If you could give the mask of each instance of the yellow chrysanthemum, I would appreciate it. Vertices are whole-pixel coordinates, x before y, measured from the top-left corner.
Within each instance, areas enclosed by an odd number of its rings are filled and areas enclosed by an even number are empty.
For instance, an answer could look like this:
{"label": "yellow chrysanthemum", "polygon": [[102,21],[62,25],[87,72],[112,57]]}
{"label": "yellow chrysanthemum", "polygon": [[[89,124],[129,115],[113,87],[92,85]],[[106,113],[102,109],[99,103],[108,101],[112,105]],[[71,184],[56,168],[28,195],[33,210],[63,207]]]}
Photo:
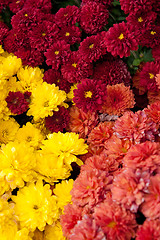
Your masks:
{"label": "yellow chrysanthemum", "polygon": [[19,69],[22,65],[22,60],[19,58],[18,58],[12,54],[7,55],[9,56],[3,58],[2,66],[3,70],[3,71],[7,73],[7,78],[11,77],[16,74]]}
{"label": "yellow chrysanthemum", "polygon": [[35,183],[31,183],[26,186],[18,191],[17,196],[13,196],[12,199],[15,203],[15,213],[20,223],[21,227],[26,227],[31,231],[35,231],[36,227],[37,228],[41,231],[43,231],[46,225],[47,224],[51,225],[55,221],[57,220],[58,216],[58,212],[56,202],[56,197],[52,195],[52,190],[51,192],[49,183],[43,186],[42,180],[41,182],[40,180]]}
{"label": "yellow chrysanthemum", "polygon": [[44,240],[66,240],[66,239],[63,235],[63,234],[60,222],[58,222],[60,221],[56,222],[56,224],[51,225],[47,225],[45,229],[44,235],[44,237],[45,235]]}
{"label": "yellow chrysanthemum", "polygon": [[36,122],[33,118],[32,123],[32,125],[33,123],[35,127],[41,131],[41,134],[43,134],[45,140],[46,136],[51,132],[46,128],[45,121],[45,119],[44,118],[40,118],[40,120],[39,118]]}
{"label": "yellow chrysanthemum", "polygon": [[35,67],[33,68],[29,66],[24,66],[26,67],[21,67],[17,73],[17,76],[20,81],[22,87],[24,91],[32,91],[32,89],[36,88],[37,84],[42,84],[43,80],[44,73],[43,75],[44,70],[40,69],[41,68]]}
{"label": "yellow chrysanthemum", "polygon": [[69,203],[71,203],[71,197],[72,197],[70,193],[71,189],[72,191],[74,181],[72,180],[74,179],[70,179],[69,181],[65,180],[58,184],[56,184],[55,189],[53,191],[57,198],[57,204],[59,208],[63,211],[64,210],[64,206],[68,204]]}
{"label": "yellow chrysanthemum", "polygon": [[6,144],[10,141],[14,141],[15,140],[15,136],[19,128],[19,124],[12,118],[11,118],[6,121],[4,120],[0,120],[0,145],[2,144]]}
{"label": "yellow chrysanthemum", "polygon": [[13,236],[12,239],[14,240],[32,240],[32,239],[29,235],[29,230],[26,228],[22,228],[22,229],[17,231],[13,239]]}
{"label": "yellow chrysanthemum", "polygon": [[18,130],[16,136],[16,140],[20,141],[18,142],[23,142],[23,141],[30,145],[31,146],[35,147],[33,148],[37,148],[39,147],[42,140],[44,139],[42,133],[41,135],[41,131],[34,126],[34,125],[29,122],[28,123]]}
{"label": "yellow chrysanthemum", "polygon": [[23,92],[23,89],[20,83],[21,82],[16,80],[18,79],[15,77],[10,77],[8,81],[6,81],[6,86],[8,94],[10,92],[8,91],[17,92],[18,91]]}
{"label": "yellow chrysanthemum", "polygon": [[[37,229],[33,232],[30,232],[31,239],[34,240],[44,240],[44,231],[41,231]],[[53,240],[54,240],[54,239],[53,238]]]}
{"label": "yellow chrysanthemum", "polygon": [[5,99],[3,99],[1,100],[0,98],[0,119],[7,120],[8,120],[10,115],[11,115],[11,112],[7,106],[7,101],[6,103]]}
{"label": "yellow chrysanthemum", "polygon": [[24,185],[24,181],[27,182],[32,181],[35,177],[35,173],[34,169],[36,165],[36,161],[35,154],[32,147],[27,146],[24,142],[20,143],[16,142],[10,142],[6,145],[2,145],[0,152],[0,160],[1,158],[0,165],[0,175],[1,177],[5,177],[5,179],[7,183],[12,188],[10,189],[14,189],[17,187],[23,187]]}
{"label": "yellow chrysanthemum", "polygon": [[0,45],[0,54],[4,53],[4,51],[2,45]]}
{"label": "yellow chrysanthemum", "polygon": [[73,84],[75,85],[71,86],[70,91],[67,95],[67,99],[68,101],[72,101],[73,103],[74,106],[75,104],[73,101],[73,99],[74,95],[73,90],[78,88],[77,87],[78,84]]}
{"label": "yellow chrysanthemum", "polygon": [[76,162],[77,164],[82,165],[83,164],[81,160],[76,157],[76,155],[81,155],[87,153],[88,146],[84,143],[84,139],[80,139],[78,134],[72,132],[68,132],[64,133],[59,132],[57,133],[49,134],[48,137],[48,139],[43,141],[43,145],[44,144],[42,147],[43,151],[47,153],[52,153],[58,156],[59,158],[59,162],[63,162],[69,169],[72,169],[70,165],[72,162]]}
{"label": "yellow chrysanthemum", "polygon": [[27,113],[27,115],[33,115],[36,122],[39,118],[44,118],[48,116],[52,116],[53,115],[53,111],[58,111],[58,105],[62,105],[66,98],[66,94],[65,91],[59,90],[59,88],[55,86],[55,84],[50,85],[45,82],[42,82],[44,83],[40,85],[40,84],[32,91],[30,108]]}

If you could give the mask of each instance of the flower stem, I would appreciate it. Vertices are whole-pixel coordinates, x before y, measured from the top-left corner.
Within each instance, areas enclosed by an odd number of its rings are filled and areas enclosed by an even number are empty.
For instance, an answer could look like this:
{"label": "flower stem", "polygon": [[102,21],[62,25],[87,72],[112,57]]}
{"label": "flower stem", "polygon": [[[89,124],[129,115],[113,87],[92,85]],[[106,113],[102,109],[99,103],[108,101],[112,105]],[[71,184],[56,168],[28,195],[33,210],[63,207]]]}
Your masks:
{"label": "flower stem", "polygon": [[114,16],[109,12],[109,16],[115,21],[113,22],[117,22]]}
{"label": "flower stem", "polygon": [[131,52],[135,59],[137,59],[138,58],[136,53],[132,50],[131,51]]}

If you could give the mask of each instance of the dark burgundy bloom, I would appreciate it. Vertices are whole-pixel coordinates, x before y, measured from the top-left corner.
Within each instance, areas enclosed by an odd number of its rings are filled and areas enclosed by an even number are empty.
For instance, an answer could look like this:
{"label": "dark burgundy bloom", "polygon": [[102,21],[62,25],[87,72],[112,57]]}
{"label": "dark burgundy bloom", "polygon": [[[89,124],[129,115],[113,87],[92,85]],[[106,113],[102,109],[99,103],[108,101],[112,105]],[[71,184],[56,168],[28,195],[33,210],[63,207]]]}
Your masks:
{"label": "dark burgundy bloom", "polygon": [[158,90],[156,83],[155,76],[156,78],[156,74],[158,74],[160,69],[160,63],[156,62],[147,62],[143,67],[140,73],[140,85],[144,87],[146,90],[150,90],[153,91]]}
{"label": "dark burgundy bloom", "polygon": [[95,2],[90,2],[90,1],[83,5],[82,5],[80,13],[80,24],[83,30],[88,34],[95,34],[101,31],[104,26],[108,23],[107,19],[109,18],[109,14],[108,11],[105,6],[101,3]]}
{"label": "dark burgundy bloom", "polygon": [[62,41],[58,41],[53,44],[47,51],[44,55],[46,56],[46,62],[48,66],[52,65],[52,68],[57,70],[60,66],[61,64],[65,63],[65,62],[70,55],[71,54],[70,45],[68,44],[63,40]]}
{"label": "dark burgundy bloom", "polygon": [[6,99],[5,99],[7,103],[7,107],[10,109],[11,113],[16,114],[18,115],[23,113],[26,112],[29,107],[28,104],[29,106],[29,97],[27,93],[27,96],[20,92],[21,91],[16,92],[12,92],[10,91]]}
{"label": "dark burgundy bloom", "polygon": [[2,45],[4,39],[7,35],[7,34],[9,31],[9,29],[6,24],[0,21],[0,44]]}
{"label": "dark burgundy bloom", "polygon": [[104,81],[106,84],[113,85],[121,83],[123,83],[127,86],[129,86],[131,82],[131,76],[129,71],[128,70],[126,63],[119,59],[114,59],[110,61],[103,61],[102,63],[98,63],[94,69],[93,79],[98,79]]}
{"label": "dark burgundy bloom", "polygon": [[105,39],[105,43],[107,48],[107,50],[109,53],[110,51],[113,56],[120,56],[120,58],[130,56],[130,50],[138,50],[138,41],[136,36],[134,33],[134,26],[131,25],[124,22],[121,23],[117,24],[115,24],[107,31]]}
{"label": "dark burgundy bloom", "polygon": [[159,61],[160,59],[160,44],[152,48],[152,55],[155,61]]}
{"label": "dark burgundy bloom", "polygon": [[137,12],[138,10],[142,10],[148,12],[146,11],[152,10],[152,6],[154,5],[155,0],[120,0],[121,9],[127,14],[133,12]]}
{"label": "dark burgundy bloom", "polygon": [[79,82],[83,79],[91,76],[93,72],[93,68],[92,64],[86,62],[79,56],[78,52],[72,52],[72,53],[69,60],[66,64],[62,65],[61,70],[63,76],[65,80],[66,80],[71,83],[75,83]]}
{"label": "dark burgundy bloom", "polygon": [[97,110],[101,110],[103,104],[106,98],[107,94],[106,84],[104,84],[101,80],[97,81],[92,79],[84,79],[81,83],[77,85],[77,89],[74,90],[74,96],[73,100],[78,108],[82,109],[85,112],[91,111],[92,112],[96,112]]}
{"label": "dark burgundy bloom", "polygon": [[73,25],[74,26],[63,26],[61,30],[60,31],[59,36],[59,40],[64,40],[69,44],[79,43],[81,40],[81,29],[80,31],[79,27],[77,27]]}
{"label": "dark burgundy bloom", "polygon": [[12,0],[9,4],[9,6],[10,10],[14,13],[16,13],[22,9],[24,5],[25,1],[26,0],[17,0],[19,1],[15,0]]}
{"label": "dark burgundy bloom", "polygon": [[27,0],[26,2],[25,0],[24,8],[30,8],[39,9],[45,13],[50,13],[52,8],[51,0]]}
{"label": "dark burgundy bloom", "polygon": [[65,108],[62,106],[63,107],[59,107],[59,111],[58,112],[54,112],[53,115],[54,116],[49,116],[45,118],[45,122],[46,128],[48,128],[52,133],[55,132],[59,132],[59,131],[63,132],[63,131],[68,125],[70,116],[69,118],[69,110]]}
{"label": "dark burgundy bloom", "polygon": [[74,23],[79,22],[79,10],[80,12],[79,8],[73,5],[73,6],[68,5],[66,8],[60,8],[56,14],[55,15],[55,21],[59,26],[63,27],[65,25],[71,25],[69,26],[76,24]]}
{"label": "dark burgundy bloom", "polygon": [[155,46],[160,45],[160,26],[152,24],[153,25],[149,27],[151,28],[145,30],[145,32],[144,30],[142,35],[141,33],[139,37],[140,45],[152,48],[157,47]]}
{"label": "dark burgundy bloom", "polygon": [[60,90],[64,90],[67,93],[69,93],[71,85],[70,83],[65,80],[64,79],[61,74],[58,70],[50,69],[46,71],[45,71],[43,79],[44,81],[50,84],[54,84],[53,83],[57,85],[58,86]]}
{"label": "dark burgundy bloom", "polygon": [[82,0],[82,4],[84,4],[90,2],[94,2],[101,3],[107,6],[107,7],[111,5],[111,2],[114,0]]}

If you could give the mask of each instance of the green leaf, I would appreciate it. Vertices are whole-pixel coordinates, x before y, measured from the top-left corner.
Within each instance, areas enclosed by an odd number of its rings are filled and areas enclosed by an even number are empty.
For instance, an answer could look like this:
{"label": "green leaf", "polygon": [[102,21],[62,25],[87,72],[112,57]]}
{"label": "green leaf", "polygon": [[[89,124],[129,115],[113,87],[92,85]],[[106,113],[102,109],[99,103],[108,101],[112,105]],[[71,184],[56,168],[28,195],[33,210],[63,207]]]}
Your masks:
{"label": "green leaf", "polygon": [[113,6],[119,6],[120,4],[121,3],[117,0],[114,0],[112,3]]}
{"label": "green leaf", "polygon": [[152,49],[151,49],[146,52],[144,52],[143,61],[145,62],[154,61],[154,59],[152,55]]}
{"label": "green leaf", "polygon": [[134,59],[133,64],[133,66],[139,66],[142,60],[140,59]]}

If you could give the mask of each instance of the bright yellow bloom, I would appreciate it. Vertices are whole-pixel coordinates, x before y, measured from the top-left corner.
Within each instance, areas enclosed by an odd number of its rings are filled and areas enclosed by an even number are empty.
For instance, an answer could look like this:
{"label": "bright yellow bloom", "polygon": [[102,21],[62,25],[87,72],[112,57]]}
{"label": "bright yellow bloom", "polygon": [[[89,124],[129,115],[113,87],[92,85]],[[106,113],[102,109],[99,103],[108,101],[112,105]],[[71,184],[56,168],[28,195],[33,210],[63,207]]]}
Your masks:
{"label": "bright yellow bloom", "polygon": [[6,86],[8,94],[10,92],[8,91],[17,92],[18,91],[23,92],[23,89],[20,83],[21,82],[16,80],[18,79],[15,77],[10,77],[8,81],[6,81]]}
{"label": "bright yellow bloom", "polygon": [[52,191],[50,190],[50,186],[49,184],[43,185],[42,181],[38,180],[37,183],[31,183],[26,186],[18,191],[17,196],[13,196],[12,199],[16,204],[15,205],[15,213],[17,217],[20,222],[21,227],[26,227],[31,231],[35,231],[36,227],[37,228],[41,231],[43,231],[47,223],[48,224],[53,224],[53,222],[57,220],[58,216],[58,212],[56,202],[56,197],[52,195]]}
{"label": "bright yellow bloom", "polygon": [[1,161],[0,162],[0,177],[5,177],[6,181],[9,185],[11,189],[15,189],[17,187],[23,187],[24,185],[24,181],[27,182],[32,181],[36,176],[34,169],[36,165],[36,161],[35,154],[32,147],[26,146],[26,144],[22,142],[23,143],[14,142],[10,142],[6,145],[2,145],[2,147],[0,151],[0,157]]}
{"label": "bright yellow bloom", "polygon": [[58,222],[60,221],[56,222],[56,224],[51,225],[47,225],[45,229],[44,235],[44,237],[45,235],[44,240],[66,240],[66,239],[63,235],[63,234],[60,222]]}
{"label": "bright yellow bloom", "polygon": [[13,236],[12,239],[14,240],[32,240],[32,239],[29,235],[29,230],[26,228],[22,228],[22,229],[17,231],[13,239]]}
{"label": "bright yellow bloom", "polygon": [[20,58],[18,58],[12,54],[7,55],[9,56],[3,58],[2,66],[3,70],[3,71],[7,73],[7,78],[11,77],[16,74],[19,69],[22,65],[22,62]]}
{"label": "bright yellow bloom", "polygon": [[37,84],[42,84],[43,80],[43,76],[44,76],[43,72],[44,72],[43,70],[37,67],[31,68],[33,67],[27,66],[23,67],[21,67],[17,73],[17,76],[20,81],[22,87],[24,91],[32,91],[35,87],[36,89]]}
{"label": "bright yellow bloom", "polygon": [[16,140],[20,141],[18,142],[23,142],[23,141],[30,145],[31,146],[35,147],[33,148],[37,148],[39,147],[42,140],[44,139],[42,133],[41,135],[41,131],[34,126],[34,125],[29,122],[26,122],[28,123],[21,128],[20,127],[16,135]]}
{"label": "bright yellow bloom", "polygon": [[50,85],[45,82],[42,83],[44,84],[40,84],[32,91],[31,100],[30,109],[28,110],[27,115],[32,115],[34,116],[34,120],[36,121],[41,118],[44,118],[48,116],[52,116],[53,115],[53,111],[58,111],[58,105],[62,105],[66,98],[66,94],[65,91],[59,90],[59,88],[55,86],[55,84]]}
{"label": "bright yellow bloom", "polygon": [[[32,240],[44,240],[44,231],[41,231],[36,228],[36,229],[34,232],[30,232],[30,237],[31,235]],[[54,240],[54,239],[53,238],[53,240]]]}
{"label": "bright yellow bloom", "polygon": [[2,47],[2,45],[0,45],[0,54],[4,53],[4,51]]}
{"label": "bright yellow bloom", "polygon": [[15,140],[15,136],[19,128],[19,124],[12,118],[11,118],[6,121],[4,120],[0,120],[0,145],[2,144],[6,144],[10,141],[14,141]]}
{"label": "bright yellow bloom", "polygon": [[3,99],[1,100],[0,98],[0,119],[7,120],[9,119],[9,115],[11,115],[11,112],[7,106],[7,103],[4,98],[4,101]]}
{"label": "bright yellow bloom", "polygon": [[66,204],[71,203],[71,197],[72,197],[70,193],[71,189],[72,191],[74,181],[72,180],[74,179],[67,180],[65,180],[58,184],[56,184],[55,189],[53,191],[57,198],[57,204],[59,208],[63,211],[65,205],[68,205]]}
{"label": "bright yellow bloom", "polygon": [[73,103],[74,106],[75,104],[73,101],[73,99],[74,95],[73,90],[78,88],[77,87],[78,84],[73,84],[75,85],[71,86],[70,91],[67,95],[67,99],[68,101],[72,101]]}

